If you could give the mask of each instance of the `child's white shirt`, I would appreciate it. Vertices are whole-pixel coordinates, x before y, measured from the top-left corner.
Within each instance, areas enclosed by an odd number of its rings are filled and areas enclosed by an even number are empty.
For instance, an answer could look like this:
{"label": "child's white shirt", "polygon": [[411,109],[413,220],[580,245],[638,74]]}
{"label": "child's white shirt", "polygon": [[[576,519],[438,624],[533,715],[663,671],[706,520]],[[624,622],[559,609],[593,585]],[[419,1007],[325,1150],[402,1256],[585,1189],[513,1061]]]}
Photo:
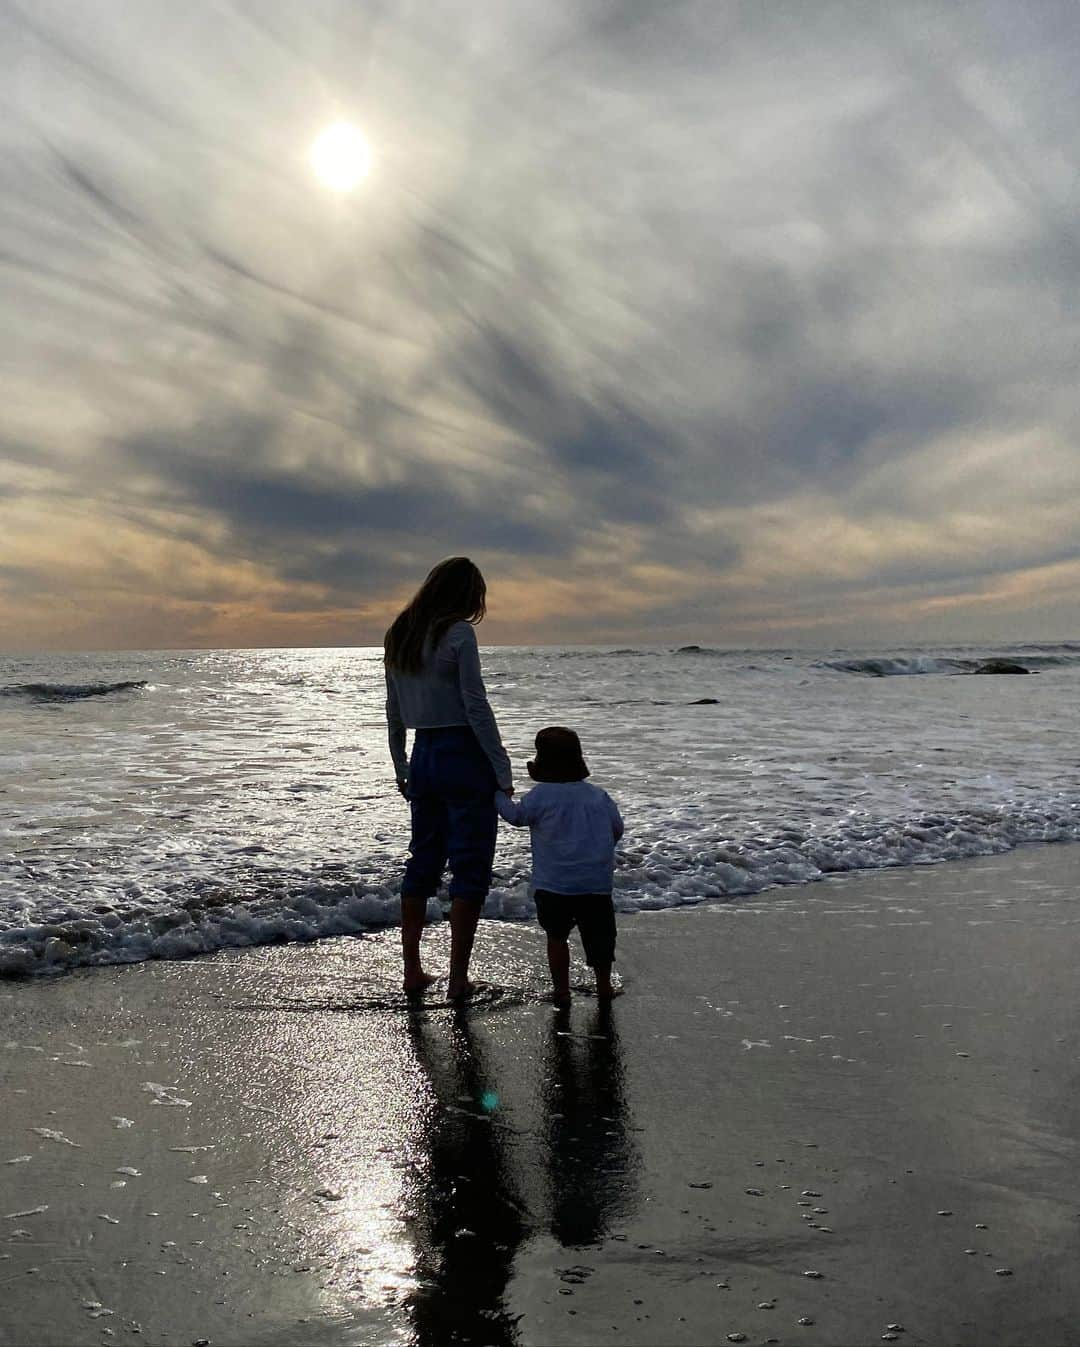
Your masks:
{"label": "child's white shirt", "polygon": [[625,829],[618,808],[607,792],[585,781],[562,783],[539,783],[517,801],[500,791],[496,793],[496,806],[503,819],[514,826],[530,828],[534,887],[562,894],[588,894],[611,893],[613,883],[614,847]]}

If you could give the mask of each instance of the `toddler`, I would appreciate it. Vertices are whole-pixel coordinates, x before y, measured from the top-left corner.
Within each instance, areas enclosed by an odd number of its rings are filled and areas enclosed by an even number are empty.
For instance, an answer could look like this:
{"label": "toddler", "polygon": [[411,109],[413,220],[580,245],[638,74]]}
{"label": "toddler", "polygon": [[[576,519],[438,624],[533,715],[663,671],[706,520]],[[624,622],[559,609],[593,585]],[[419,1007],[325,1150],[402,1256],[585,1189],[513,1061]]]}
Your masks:
{"label": "toddler", "polygon": [[568,937],[575,924],[579,931],[588,964],[595,970],[597,996],[607,1000],[615,994],[611,981],[616,935],[612,891],[615,843],[623,836],[624,825],[616,805],[606,792],[584,780],[589,774],[577,733],[562,727],[548,727],[536,734],[536,758],[527,764],[529,774],[538,784],[517,801],[498,790],[495,803],[502,818],[513,826],[530,828],[536,910],[539,922],[547,935],[547,950],[555,1003],[566,1006],[570,1001]]}

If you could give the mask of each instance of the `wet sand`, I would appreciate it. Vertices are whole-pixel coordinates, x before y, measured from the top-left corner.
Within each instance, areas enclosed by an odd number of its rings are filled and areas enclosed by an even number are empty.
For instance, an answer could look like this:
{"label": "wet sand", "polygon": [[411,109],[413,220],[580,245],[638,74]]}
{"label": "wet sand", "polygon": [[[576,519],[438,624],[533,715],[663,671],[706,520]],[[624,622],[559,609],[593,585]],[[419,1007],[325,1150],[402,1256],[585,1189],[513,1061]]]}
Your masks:
{"label": "wet sand", "polygon": [[[542,941],[532,927],[482,926],[475,972],[498,986],[463,1016],[437,1004],[412,1014],[397,994],[396,932],[0,985],[0,1344],[16,1344],[428,1344],[727,1343],[858,1343],[1045,1344],[1080,1342],[1080,1112],[1076,969],[1080,965],[1079,846],[1044,846],[983,860],[836,879],[735,904],[638,915],[620,922],[620,968],[628,990],[607,1013],[582,994],[568,1015],[543,1004]],[[428,934],[433,964],[445,956],[445,930]]]}

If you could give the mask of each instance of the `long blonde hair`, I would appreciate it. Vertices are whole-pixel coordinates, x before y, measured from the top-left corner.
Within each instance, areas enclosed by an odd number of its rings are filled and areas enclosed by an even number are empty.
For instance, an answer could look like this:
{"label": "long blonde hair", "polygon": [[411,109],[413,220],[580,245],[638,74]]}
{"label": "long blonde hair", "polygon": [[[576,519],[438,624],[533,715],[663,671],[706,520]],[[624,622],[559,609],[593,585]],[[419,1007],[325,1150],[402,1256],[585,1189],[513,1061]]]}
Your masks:
{"label": "long blonde hair", "polygon": [[406,673],[420,672],[426,644],[434,646],[453,622],[464,620],[476,625],[486,613],[486,584],[477,566],[468,557],[453,557],[442,561],[434,567],[408,605],[400,612],[384,636],[384,661],[387,668]]}

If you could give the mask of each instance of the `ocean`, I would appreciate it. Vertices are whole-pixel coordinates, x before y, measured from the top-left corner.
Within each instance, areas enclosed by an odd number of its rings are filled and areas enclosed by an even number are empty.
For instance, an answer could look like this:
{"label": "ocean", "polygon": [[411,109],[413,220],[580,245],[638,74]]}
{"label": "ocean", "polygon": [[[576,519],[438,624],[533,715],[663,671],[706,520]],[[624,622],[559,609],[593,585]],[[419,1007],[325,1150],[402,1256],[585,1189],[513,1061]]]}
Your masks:
{"label": "ocean", "polygon": [[[19,975],[156,958],[185,958],[217,949],[357,932],[397,921],[396,893],[408,839],[408,807],[396,792],[386,741],[381,651],[371,648],[121,653],[0,657],[0,974]],[[628,827],[617,861],[616,903],[624,911],[723,901],[848,870],[917,865],[1008,850],[1019,844],[1080,839],[1080,642],[863,651],[686,648],[481,648],[489,694],[522,791],[535,730],[549,724],[567,724],[580,733],[594,780],[618,800]],[[486,916],[509,920],[531,917],[527,834],[502,828]],[[976,674],[988,659],[1008,659],[1032,671],[1031,676]]]}

